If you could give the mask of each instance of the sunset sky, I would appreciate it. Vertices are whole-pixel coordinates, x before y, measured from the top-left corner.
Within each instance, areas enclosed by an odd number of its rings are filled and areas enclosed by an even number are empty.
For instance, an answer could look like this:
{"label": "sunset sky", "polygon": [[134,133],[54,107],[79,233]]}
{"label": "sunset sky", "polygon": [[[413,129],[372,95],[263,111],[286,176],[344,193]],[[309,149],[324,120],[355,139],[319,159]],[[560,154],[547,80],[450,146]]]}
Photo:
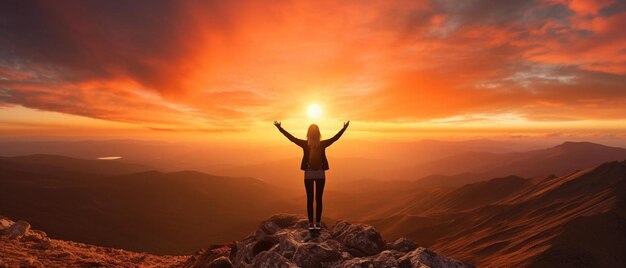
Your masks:
{"label": "sunset sky", "polygon": [[[626,0],[457,1],[447,0],[358,1],[3,1],[0,5],[0,137],[48,136],[113,137],[140,137],[176,139],[268,138],[274,120],[281,120],[286,128],[303,137],[308,123],[319,122],[325,137],[340,129],[343,120],[351,120],[351,136],[357,138],[422,138],[426,137],[571,134],[624,136],[626,132]],[[320,119],[307,118],[307,106],[317,104],[323,109]]]}

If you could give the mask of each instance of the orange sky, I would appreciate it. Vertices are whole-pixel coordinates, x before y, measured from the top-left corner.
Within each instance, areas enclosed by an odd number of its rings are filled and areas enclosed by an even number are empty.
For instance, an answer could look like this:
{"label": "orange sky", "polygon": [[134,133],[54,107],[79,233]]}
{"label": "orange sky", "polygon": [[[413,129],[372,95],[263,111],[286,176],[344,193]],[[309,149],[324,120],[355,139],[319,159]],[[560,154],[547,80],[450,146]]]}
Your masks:
{"label": "orange sky", "polygon": [[[352,137],[364,138],[392,137],[402,139],[444,137],[504,135],[548,135],[567,133],[624,135],[626,131],[626,7],[625,1],[598,0],[480,1],[419,0],[415,1],[214,1],[160,1],[147,4],[136,1],[11,1],[0,5],[0,120],[1,137],[42,136],[137,137],[191,139],[268,138],[273,130],[272,120],[284,120],[284,126],[300,136],[308,123],[319,122],[327,137],[340,128],[342,120],[352,119]],[[320,120],[306,118],[306,107],[312,103],[319,103],[325,110]]]}

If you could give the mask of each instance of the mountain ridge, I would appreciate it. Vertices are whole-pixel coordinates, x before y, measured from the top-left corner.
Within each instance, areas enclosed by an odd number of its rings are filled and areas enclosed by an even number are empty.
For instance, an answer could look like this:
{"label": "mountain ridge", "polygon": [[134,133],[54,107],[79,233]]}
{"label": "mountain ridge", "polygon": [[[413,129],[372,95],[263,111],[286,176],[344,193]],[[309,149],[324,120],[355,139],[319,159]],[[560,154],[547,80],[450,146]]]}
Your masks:
{"label": "mountain ridge", "polygon": [[449,157],[417,165],[403,172],[407,174],[422,174],[426,176],[438,175],[449,176],[458,176],[458,174],[478,174],[473,182],[471,177],[464,179],[465,183],[475,182],[489,178],[514,175],[524,177],[534,177],[550,175],[562,175],[566,173],[612,161],[620,161],[626,159],[626,149],[589,142],[579,142],[567,141],[558,145],[547,148],[522,152],[499,153],[481,152],[465,152]]}
{"label": "mountain ridge", "polygon": [[[526,186],[485,204],[477,204],[474,208],[453,210],[450,205],[442,205],[449,210],[429,214],[429,210],[416,211],[422,214],[399,213],[396,220],[379,219],[367,222],[378,227],[384,235],[394,238],[400,232],[422,244],[445,254],[473,262],[479,266],[551,266],[548,264],[565,263],[576,265],[603,267],[622,267],[626,262],[626,258],[613,249],[625,248],[624,240],[617,239],[609,240],[608,237],[624,237],[624,230],[619,223],[624,222],[626,218],[624,206],[626,182],[626,160],[624,161],[613,161],[558,177],[546,177],[534,179],[521,179]],[[602,234],[607,243],[590,247],[575,241],[591,241],[581,233]],[[493,186],[497,179],[465,186],[473,188],[481,186],[483,190],[499,190]],[[454,191],[441,198],[460,201],[467,200],[459,195],[454,199]],[[575,224],[586,219],[591,219],[586,221],[596,225],[587,225]],[[600,254],[602,250],[615,254]],[[580,261],[575,258],[576,254],[582,257]]]}

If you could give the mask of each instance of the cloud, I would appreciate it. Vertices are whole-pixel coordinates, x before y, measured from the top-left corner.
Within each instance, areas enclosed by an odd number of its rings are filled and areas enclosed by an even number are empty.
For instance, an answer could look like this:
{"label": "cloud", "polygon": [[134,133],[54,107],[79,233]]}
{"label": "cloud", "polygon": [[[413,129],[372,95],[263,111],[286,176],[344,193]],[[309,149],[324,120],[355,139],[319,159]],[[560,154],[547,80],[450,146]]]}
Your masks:
{"label": "cloud", "polygon": [[0,5],[0,105],[20,105],[32,108],[137,124],[160,130],[173,129],[238,130],[257,121],[289,117],[310,99],[321,100],[339,116],[365,121],[404,121],[449,118],[470,118],[472,114],[518,114],[526,119],[539,121],[622,118],[626,108],[626,94],[622,88],[626,79],[626,36],[621,28],[626,22],[626,8],[623,1],[599,0],[473,1],[421,0],[417,1],[317,1],[313,2],[243,1],[153,1],[149,5],[136,1],[85,2],[81,1],[16,1]]}

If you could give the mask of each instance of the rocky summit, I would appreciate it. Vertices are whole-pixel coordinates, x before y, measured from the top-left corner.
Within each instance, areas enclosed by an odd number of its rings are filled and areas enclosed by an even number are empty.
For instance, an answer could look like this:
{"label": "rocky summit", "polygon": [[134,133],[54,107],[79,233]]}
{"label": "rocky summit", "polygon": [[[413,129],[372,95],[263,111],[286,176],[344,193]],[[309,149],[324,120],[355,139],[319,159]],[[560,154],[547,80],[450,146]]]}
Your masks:
{"label": "rocky summit", "polygon": [[386,242],[374,227],[366,224],[338,221],[332,226],[322,225],[321,230],[309,231],[307,220],[293,214],[278,214],[261,223],[256,231],[240,241],[222,245],[213,245],[198,252],[189,258],[182,266],[189,267],[211,267],[215,268],[238,267],[330,267],[334,268],[365,267],[475,267],[470,264],[440,255],[426,248],[419,246],[414,242],[406,238],[400,238],[392,242]]}

